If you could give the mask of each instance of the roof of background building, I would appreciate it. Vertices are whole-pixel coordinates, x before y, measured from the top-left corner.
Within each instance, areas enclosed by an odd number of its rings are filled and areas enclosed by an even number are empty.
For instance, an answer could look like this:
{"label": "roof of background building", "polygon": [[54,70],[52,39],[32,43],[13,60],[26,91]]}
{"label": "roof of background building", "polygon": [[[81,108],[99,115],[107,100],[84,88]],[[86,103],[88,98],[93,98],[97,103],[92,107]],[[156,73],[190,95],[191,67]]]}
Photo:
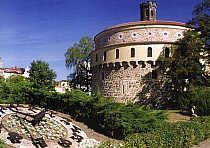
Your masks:
{"label": "roof of background building", "polygon": [[22,74],[26,71],[25,70],[24,68],[20,68],[14,67],[16,68],[10,67],[12,68],[0,68],[0,70],[2,70],[7,73],[15,73]]}

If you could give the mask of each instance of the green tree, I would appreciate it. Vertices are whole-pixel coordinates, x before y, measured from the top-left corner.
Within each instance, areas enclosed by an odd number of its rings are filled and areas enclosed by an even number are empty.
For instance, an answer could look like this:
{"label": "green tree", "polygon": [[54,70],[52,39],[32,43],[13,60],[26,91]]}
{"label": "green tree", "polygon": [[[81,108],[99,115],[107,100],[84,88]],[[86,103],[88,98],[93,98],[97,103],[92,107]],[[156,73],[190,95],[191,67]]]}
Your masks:
{"label": "green tree", "polygon": [[13,102],[11,103],[18,103],[16,104],[22,103],[26,103],[29,98],[29,92],[31,85],[30,81],[24,77],[19,75],[14,75],[10,77],[6,80],[6,85],[8,89],[8,101],[12,101],[9,103]]}
{"label": "green tree", "polygon": [[191,97],[191,93],[195,87],[210,86],[209,73],[206,69],[208,67],[209,61],[209,11],[210,9],[209,0],[203,0],[202,3],[197,5],[193,13],[195,16],[190,23],[194,28],[185,32],[184,37],[180,40],[177,43],[173,50],[173,57],[169,59],[169,70],[167,73],[171,81],[172,91],[174,99],[176,103],[180,101],[183,105],[191,103],[186,99]]}
{"label": "green tree", "polygon": [[170,70],[168,71],[168,75],[169,75],[172,81],[172,87],[175,93],[182,93],[189,89],[192,86],[200,86],[205,85],[208,79],[207,78],[204,70],[205,64],[202,62],[205,57],[202,53],[203,51],[204,39],[200,38],[200,34],[198,32],[194,31],[189,31],[184,34],[184,38],[178,41],[178,45],[174,48],[174,52],[173,56],[170,60]]}
{"label": "green tree", "polygon": [[49,64],[46,63],[46,62],[39,60],[35,61],[34,60],[31,64],[31,66],[29,72],[29,79],[32,84],[32,88],[38,88],[36,89],[43,88],[49,90],[54,90],[55,88],[55,83],[54,79],[56,78],[56,74],[53,70],[49,68]]}
{"label": "green tree", "polygon": [[199,35],[203,38],[205,38],[206,42],[206,47],[205,45],[206,52],[210,53],[209,49],[210,43],[210,20],[209,22],[210,18],[210,0],[202,0],[202,2],[195,6],[195,8],[193,12],[194,16],[194,17],[190,22],[190,24],[194,24],[192,25],[196,26],[196,30],[202,33]]}
{"label": "green tree", "polygon": [[94,43],[91,38],[86,36],[87,37],[82,37],[79,42],[80,43],[76,43],[71,47],[69,48],[65,54],[66,62],[66,67],[72,71],[68,77],[71,79],[71,83],[73,87],[80,86],[80,88],[85,87],[86,91],[89,91],[90,87],[91,80],[90,63],[90,54],[94,49]]}

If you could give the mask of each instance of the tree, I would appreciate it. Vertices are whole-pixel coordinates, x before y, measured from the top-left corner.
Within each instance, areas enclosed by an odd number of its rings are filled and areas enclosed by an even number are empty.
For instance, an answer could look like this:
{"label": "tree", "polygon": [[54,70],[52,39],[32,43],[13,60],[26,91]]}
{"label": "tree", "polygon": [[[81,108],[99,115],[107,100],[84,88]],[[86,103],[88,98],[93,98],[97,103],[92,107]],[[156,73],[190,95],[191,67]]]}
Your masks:
{"label": "tree", "polygon": [[178,41],[177,44],[178,44],[174,49],[173,57],[170,60],[170,69],[167,74],[168,74],[171,79],[172,83],[172,88],[175,94],[183,93],[187,91],[192,86],[201,86],[206,85],[208,79],[206,74],[205,71],[205,63],[203,63],[204,58],[206,57],[202,54],[204,50],[203,47],[204,43],[204,39],[200,38],[200,34],[196,31],[195,30],[193,31],[188,31],[184,34],[184,38]]}
{"label": "tree", "polygon": [[195,6],[194,11],[193,10],[194,17],[189,23],[194,25],[195,27],[196,25],[196,30],[202,33],[199,35],[203,38],[205,38],[206,42],[205,47],[207,52],[209,53],[210,51],[209,52],[210,44],[210,20],[209,22],[210,18],[210,1],[208,0],[202,0],[202,2]]}
{"label": "tree", "polygon": [[24,77],[20,75],[13,75],[6,80],[6,85],[8,89],[8,95],[7,93],[9,101],[12,101],[14,103],[18,103],[16,104],[22,103],[26,103],[28,100],[30,96],[29,97],[29,92],[31,85],[30,81]]}
{"label": "tree", "polygon": [[181,98],[183,104],[187,104],[188,99],[192,93],[191,93],[195,87],[210,86],[209,71],[205,69],[209,67],[209,45],[210,41],[209,36],[210,21],[209,23],[210,15],[209,17],[210,4],[209,0],[203,0],[202,3],[198,4],[193,11],[194,17],[189,23],[194,26],[194,28],[185,32],[184,36],[185,37],[178,41],[174,49],[173,53],[173,57],[169,59],[169,70],[167,73],[171,81],[173,97],[176,102]]}
{"label": "tree", "polygon": [[66,62],[66,67],[70,69],[72,71],[68,77],[71,79],[71,85],[74,87],[78,86],[78,84],[81,89],[83,87],[87,90],[85,91],[89,91],[91,82],[90,62],[90,54],[94,49],[94,43],[90,37],[85,36],[80,39],[79,43],[75,43],[72,47],[69,48],[65,54]]}
{"label": "tree", "polygon": [[55,84],[54,80],[56,77],[56,73],[51,69],[49,69],[49,64],[46,63],[46,62],[39,60],[35,61],[34,60],[31,64],[31,66],[29,72],[29,79],[32,84],[32,88],[38,88],[36,89],[43,88],[49,90],[54,90],[55,88]]}

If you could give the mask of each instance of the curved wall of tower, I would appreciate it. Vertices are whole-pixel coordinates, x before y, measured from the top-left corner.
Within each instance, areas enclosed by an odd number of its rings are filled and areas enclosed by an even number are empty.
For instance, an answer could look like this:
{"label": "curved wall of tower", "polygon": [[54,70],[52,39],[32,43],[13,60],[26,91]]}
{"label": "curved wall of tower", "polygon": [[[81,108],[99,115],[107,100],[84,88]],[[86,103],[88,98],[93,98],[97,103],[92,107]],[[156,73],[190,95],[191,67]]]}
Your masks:
{"label": "curved wall of tower", "polygon": [[92,80],[92,92],[96,93],[99,88],[101,94],[107,97],[111,97],[115,98],[118,102],[124,102],[131,101],[136,99],[141,100],[149,98],[162,98],[163,96],[167,97],[168,96],[165,89],[163,84],[165,79],[161,72],[160,66],[164,63],[158,59],[161,57],[169,57],[171,54],[171,49],[177,40],[183,37],[184,31],[188,29],[186,25],[182,23],[175,22],[159,21],[142,21],[138,22],[130,23],[114,26],[103,31],[97,35],[95,37],[96,50],[92,53],[91,58]]}

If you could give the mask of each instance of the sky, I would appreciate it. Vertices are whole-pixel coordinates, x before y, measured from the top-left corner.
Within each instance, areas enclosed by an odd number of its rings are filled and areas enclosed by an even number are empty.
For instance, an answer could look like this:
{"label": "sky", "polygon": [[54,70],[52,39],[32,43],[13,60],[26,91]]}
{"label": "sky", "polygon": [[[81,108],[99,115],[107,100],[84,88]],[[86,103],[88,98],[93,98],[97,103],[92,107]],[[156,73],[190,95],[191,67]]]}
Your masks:
{"label": "sky", "polygon": [[[95,35],[107,28],[108,28],[114,25],[130,22],[139,21],[140,16],[139,7],[140,2],[144,2],[147,0],[0,0],[0,56],[3,61],[3,67],[22,67],[24,68],[30,65],[33,60],[42,60],[48,63],[50,68],[56,72],[57,76],[56,80],[65,80],[70,72],[70,70],[65,67],[65,52],[75,43],[79,41],[81,37],[88,36],[93,39]],[[157,4],[157,19],[160,20],[176,21],[186,23],[193,17],[192,13],[194,6],[202,0],[156,0]]]}

